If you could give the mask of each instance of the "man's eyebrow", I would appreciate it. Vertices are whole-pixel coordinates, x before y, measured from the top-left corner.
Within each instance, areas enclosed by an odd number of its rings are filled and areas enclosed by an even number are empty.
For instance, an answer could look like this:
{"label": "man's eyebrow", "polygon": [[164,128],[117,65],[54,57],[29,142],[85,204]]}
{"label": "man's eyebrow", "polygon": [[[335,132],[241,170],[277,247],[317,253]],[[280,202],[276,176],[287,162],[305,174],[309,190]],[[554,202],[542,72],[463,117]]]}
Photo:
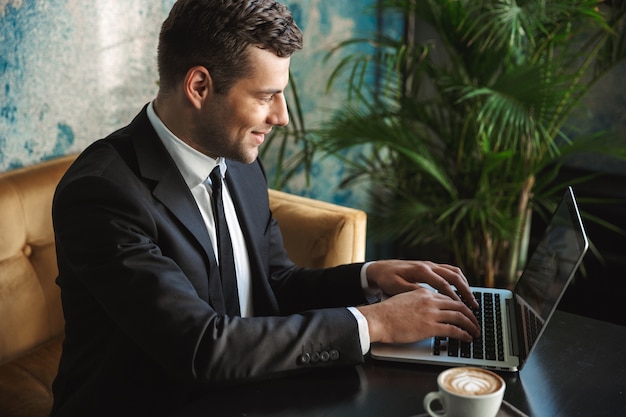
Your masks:
{"label": "man's eyebrow", "polygon": [[285,90],[279,89],[273,89],[269,88],[267,89],[262,89],[257,91],[258,94],[279,94],[283,92]]}

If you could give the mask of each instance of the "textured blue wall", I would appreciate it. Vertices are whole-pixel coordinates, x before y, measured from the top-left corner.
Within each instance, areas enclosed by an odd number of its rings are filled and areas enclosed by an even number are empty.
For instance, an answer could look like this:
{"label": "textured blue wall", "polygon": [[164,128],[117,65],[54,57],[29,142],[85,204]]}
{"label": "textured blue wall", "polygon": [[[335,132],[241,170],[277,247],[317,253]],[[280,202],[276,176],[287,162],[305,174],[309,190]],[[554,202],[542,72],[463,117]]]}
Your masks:
{"label": "textured blue wall", "polygon": [[[128,123],[144,104],[153,98],[157,90],[156,45],[160,26],[174,0],[0,0],[0,172],[30,165],[48,159],[80,151],[93,141]],[[308,126],[319,125],[343,99],[343,91],[324,94],[324,87],[334,63],[321,60],[333,42],[375,31],[376,19],[363,11],[376,0],[329,1],[325,0],[286,0],[305,36],[305,48],[292,57],[292,70],[298,86]],[[314,167],[314,180],[307,195],[360,207],[363,202],[363,190],[349,190],[336,193],[335,186],[342,169],[335,161]],[[305,187],[303,174],[290,183],[290,191],[303,194]]]}
{"label": "textured blue wall", "polygon": [[161,21],[169,9],[171,1],[161,3],[135,0],[116,1],[28,0],[0,1],[0,144],[0,171],[7,170],[65,154],[79,151],[94,140],[127,123],[132,115],[155,94],[157,81],[155,58],[156,39]]}

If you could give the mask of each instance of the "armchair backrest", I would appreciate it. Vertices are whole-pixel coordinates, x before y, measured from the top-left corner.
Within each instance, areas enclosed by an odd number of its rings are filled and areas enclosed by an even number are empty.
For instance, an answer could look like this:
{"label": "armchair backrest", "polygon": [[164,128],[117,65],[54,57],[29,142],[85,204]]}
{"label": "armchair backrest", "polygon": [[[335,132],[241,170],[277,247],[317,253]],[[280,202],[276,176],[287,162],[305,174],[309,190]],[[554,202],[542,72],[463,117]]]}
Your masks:
{"label": "armchair backrest", "polygon": [[294,263],[301,266],[316,268],[363,261],[365,257],[366,225],[367,216],[364,211],[270,189],[270,207],[279,225],[288,254]]}

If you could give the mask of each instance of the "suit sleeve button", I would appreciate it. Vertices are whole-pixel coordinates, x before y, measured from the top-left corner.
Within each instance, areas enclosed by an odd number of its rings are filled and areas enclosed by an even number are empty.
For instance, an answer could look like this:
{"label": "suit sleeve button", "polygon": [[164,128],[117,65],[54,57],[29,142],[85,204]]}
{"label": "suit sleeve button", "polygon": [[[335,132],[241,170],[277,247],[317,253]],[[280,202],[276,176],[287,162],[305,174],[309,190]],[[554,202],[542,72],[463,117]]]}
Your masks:
{"label": "suit sleeve button", "polygon": [[304,353],[300,355],[299,359],[301,364],[308,364],[311,360],[311,355],[308,353]]}
{"label": "suit sleeve button", "polygon": [[315,352],[311,354],[311,362],[315,363],[319,361],[320,359],[320,354],[317,352]]}
{"label": "suit sleeve button", "polygon": [[325,351],[321,351],[323,352],[320,352],[320,358],[322,362],[326,362],[330,359],[330,355],[329,352]]}
{"label": "suit sleeve button", "polygon": [[331,360],[337,360],[339,357],[339,352],[336,350],[334,349],[329,352],[330,361]]}

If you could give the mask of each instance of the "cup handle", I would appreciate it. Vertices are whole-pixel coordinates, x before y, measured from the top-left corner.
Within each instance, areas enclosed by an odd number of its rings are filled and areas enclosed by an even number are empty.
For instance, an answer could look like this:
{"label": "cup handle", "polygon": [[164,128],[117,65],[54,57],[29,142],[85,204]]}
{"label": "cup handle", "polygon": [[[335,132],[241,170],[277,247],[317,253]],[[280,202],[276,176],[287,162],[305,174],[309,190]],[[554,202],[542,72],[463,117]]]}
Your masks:
{"label": "cup handle", "polygon": [[431,407],[431,403],[436,400],[439,400],[440,404],[441,402],[441,394],[438,392],[430,392],[424,397],[423,404],[423,405],[428,414],[433,417],[445,417],[445,410],[443,415],[435,412]]}

